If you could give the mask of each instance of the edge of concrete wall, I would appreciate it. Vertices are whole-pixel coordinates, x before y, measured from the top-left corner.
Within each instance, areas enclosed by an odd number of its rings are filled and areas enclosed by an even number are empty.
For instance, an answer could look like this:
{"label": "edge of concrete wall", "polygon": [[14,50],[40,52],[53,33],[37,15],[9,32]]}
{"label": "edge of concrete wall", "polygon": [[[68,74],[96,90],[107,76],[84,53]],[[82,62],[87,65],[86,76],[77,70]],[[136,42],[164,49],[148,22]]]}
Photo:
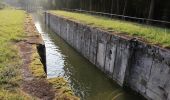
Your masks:
{"label": "edge of concrete wall", "polygon": [[[40,57],[40,60],[42,63],[43,64],[45,73],[47,74],[46,63],[46,50],[45,43],[44,42],[41,43],[36,45],[38,51],[37,51]],[[43,41],[42,36],[41,39]]]}

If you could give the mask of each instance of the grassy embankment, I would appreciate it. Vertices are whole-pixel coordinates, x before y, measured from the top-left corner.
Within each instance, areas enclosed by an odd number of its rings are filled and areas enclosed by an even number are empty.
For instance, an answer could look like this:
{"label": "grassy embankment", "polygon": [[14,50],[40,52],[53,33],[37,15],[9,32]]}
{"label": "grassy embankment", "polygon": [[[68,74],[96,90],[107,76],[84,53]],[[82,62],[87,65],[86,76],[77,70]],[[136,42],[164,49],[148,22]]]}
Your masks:
{"label": "grassy embankment", "polygon": [[19,89],[19,85],[21,81],[21,73],[20,68],[22,63],[20,58],[18,52],[17,48],[15,44],[16,42],[21,40],[25,34],[24,33],[24,27],[23,29],[24,22],[26,15],[23,11],[17,10],[0,10],[0,45],[1,43],[0,52],[0,99],[7,100],[12,99],[10,100],[27,99],[29,100],[30,98]]}
{"label": "grassy embankment", "polygon": [[50,12],[55,14],[61,16],[68,18],[72,20],[79,21],[79,22],[87,24],[92,26],[101,28],[106,30],[119,32],[124,34],[137,37],[142,39],[152,44],[155,44],[160,45],[160,46],[169,48],[170,46],[170,31],[169,29],[165,29],[156,27],[149,26],[147,25],[143,25],[131,22],[124,21],[112,19],[104,17],[92,15],[79,13],[73,12],[54,10],[50,11]]}
{"label": "grassy embankment", "polygon": [[[21,10],[7,9],[2,9],[4,10],[0,10],[0,42],[1,46],[0,51],[0,100],[33,100],[37,99],[27,94],[21,89],[21,86],[23,79],[21,71],[24,61],[23,63],[22,55],[19,55],[19,49],[17,43],[29,40],[30,36],[36,36],[37,38],[36,30],[32,27],[35,25],[31,25],[34,23],[27,23],[27,18],[31,19],[25,12]],[[31,49],[32,47],[32,52],[30,60],[31,60],[30,65],[28,66],[33,76],[37,79],[42,79],[42,78],[52,85],[56,93],[54,94],[56,94],[55,98],[58,100],[59,99],[63,99],[67,98],[69,100],[74,98],[74,100],[79,100],[79,98],[75,97],[68,84],[64,79],[65,78],[55,78],[47,80],[45,78],[45,74],[43,70],[43,66],[40,60],[40,57],[37,51],[36,44],[32,44]],[[27,28],[25,30],[25,24]]]}

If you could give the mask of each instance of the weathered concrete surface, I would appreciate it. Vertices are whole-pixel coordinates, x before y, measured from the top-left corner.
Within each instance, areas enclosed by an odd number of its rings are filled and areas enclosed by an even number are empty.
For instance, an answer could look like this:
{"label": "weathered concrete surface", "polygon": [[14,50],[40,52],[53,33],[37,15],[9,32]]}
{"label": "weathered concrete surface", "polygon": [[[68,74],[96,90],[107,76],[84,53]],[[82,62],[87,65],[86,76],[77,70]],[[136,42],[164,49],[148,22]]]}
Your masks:
{"label": "weathered concrete surface", "polygon": [[139,92],[147,98],[150,98],[154,100],[170,100],[169,96],[170,94],[170,51],[168,50],[160,49],[162,48],[152,46],[139,42],[137,46],[133,49],[135,49],[135,51],[133,55],[131,65],[129,70],[129,74],[127,80],[128,85],[135,90]]}
{"label": "weathered concrete surface", "polygon": [[63,18],[59,16],[52,14],[46,12],[45,14],[46,24],[56,32],[60,36],[73,47],[92,63],[94,64],[111,78],[116,81],[119,85],[123,86],[127,86],[139,93],[148,99],[157,100],[170,100],[170,51],[154,46],[149,45],[138,40],[131,38],[127,38],[123,36],[117,35],[103,30],[76,22],[68,19]]}

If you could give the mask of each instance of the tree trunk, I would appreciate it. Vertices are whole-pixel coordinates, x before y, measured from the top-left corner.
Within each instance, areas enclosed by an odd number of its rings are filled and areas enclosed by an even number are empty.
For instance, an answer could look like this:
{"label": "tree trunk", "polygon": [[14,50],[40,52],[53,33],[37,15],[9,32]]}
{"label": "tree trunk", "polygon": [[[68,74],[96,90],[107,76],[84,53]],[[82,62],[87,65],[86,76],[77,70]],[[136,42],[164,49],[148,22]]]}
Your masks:
{"label": "tree trunk", "polygon": [[127,3],[128,0],[125,0],[124,8],[123,11],[123,15],[127,14],[126,13]]}
{"label": "tree trunk", "polygon": [[90,9],[88,10],[92,11],[92,0],[90,0]]}
{"label": "tree trunk", "polygon": [[119,0],[117,0],[117,14],[119,14]]}
{"label": "tree trunk", "polygon": [[114,10],[113,5],[113,0],[111,2],[111,15],[113,12],[113,8]]}
{"label": "tree trunk", "polygon": [[154,8],[155,4],[155,0],[151,0],[149,11],[148,19],[152,19],[153,18]]}

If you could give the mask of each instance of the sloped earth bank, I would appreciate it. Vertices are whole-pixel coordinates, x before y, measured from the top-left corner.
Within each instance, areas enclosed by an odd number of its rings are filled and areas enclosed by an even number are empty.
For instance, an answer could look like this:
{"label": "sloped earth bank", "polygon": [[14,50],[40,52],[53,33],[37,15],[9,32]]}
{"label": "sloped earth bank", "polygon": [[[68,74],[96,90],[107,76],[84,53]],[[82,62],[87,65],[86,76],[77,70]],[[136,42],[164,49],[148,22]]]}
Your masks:
{"label": "sloped earth bank", "polygon": [[57,78],[48,80],[44,77],[46,77],[45,71],[44,73],[43,65],[41,62],[41,57],[39,56],[37,48],[41,45],[45,45],[44,44],[41,37],[37,32],[32,19],[31,16],[28,15],[26,19],[24,28],[27,35],[23,40],[17,43],[17,45],[19,48],[20,54],[23,61],[22,69],[22,73],[23,81],[21,86],[22,90],[29,94],[34,98],[32,99],[51,100],[78,100],[78,98],[74,96],[71,90],[69,90],[67,83],[63,78]]}

